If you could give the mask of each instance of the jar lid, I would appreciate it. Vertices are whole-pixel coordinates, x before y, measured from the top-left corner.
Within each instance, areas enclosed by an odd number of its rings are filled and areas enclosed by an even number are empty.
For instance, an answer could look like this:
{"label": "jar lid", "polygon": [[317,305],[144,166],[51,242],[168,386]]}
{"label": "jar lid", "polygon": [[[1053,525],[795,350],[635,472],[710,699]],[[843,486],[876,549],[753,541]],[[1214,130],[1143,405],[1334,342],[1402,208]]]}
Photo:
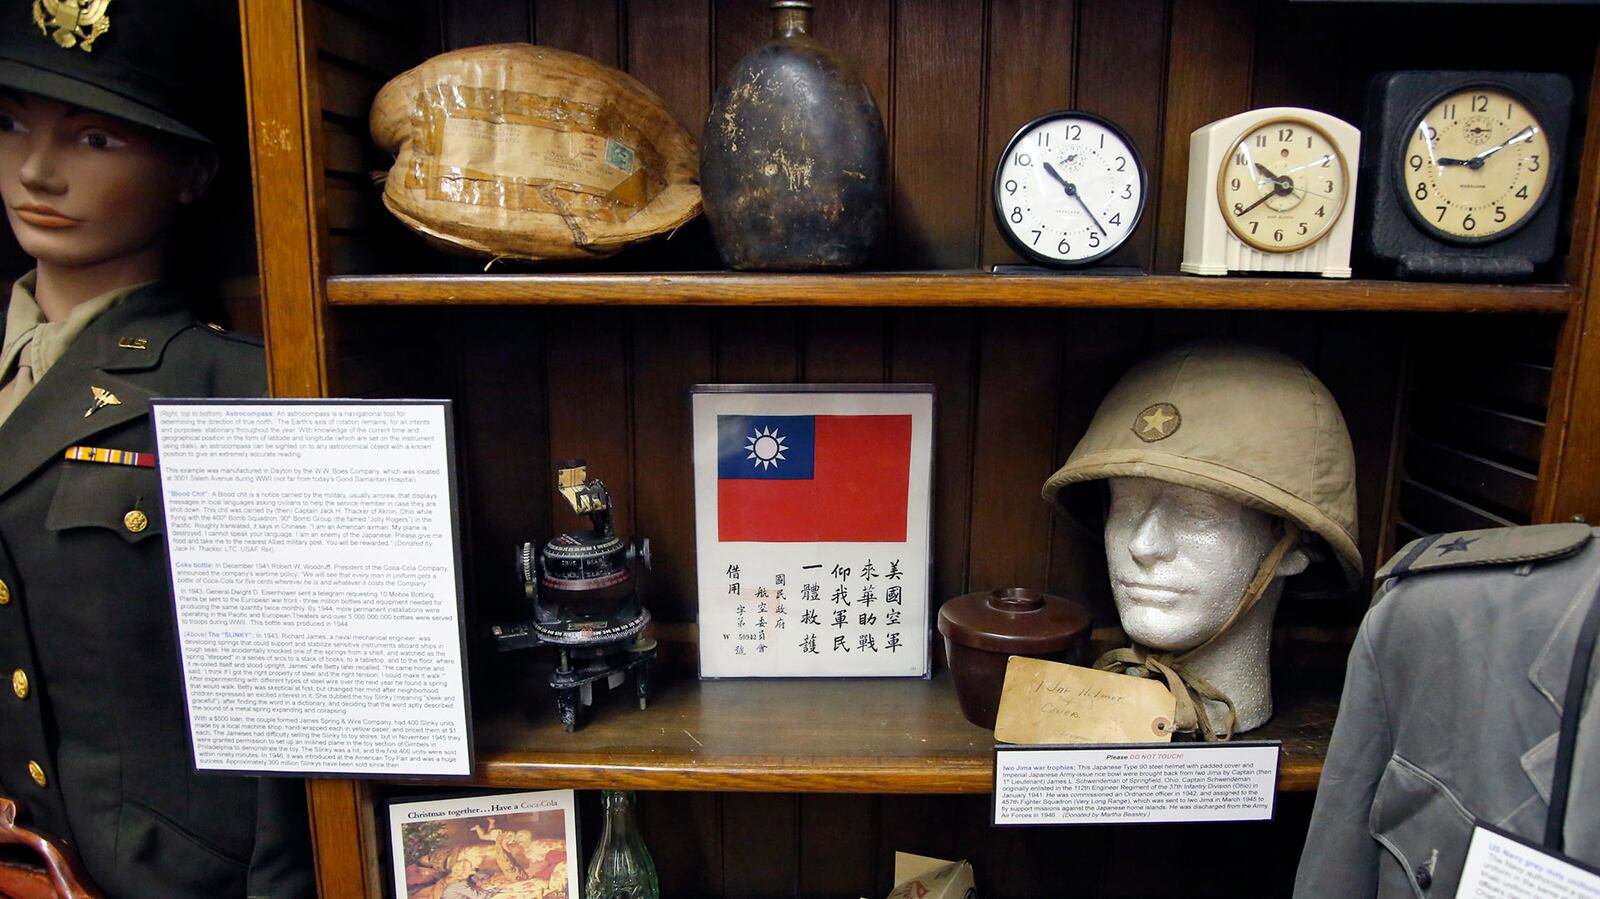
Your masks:
{"label": "jar lid", "polygon": [[956,643],[980,650],[1013,654],[1047,654],[1067,649],[1087,636],[1092,615],[1082,603],[1027,588],[1002,588],[955,597],[942,605],[939,613],[938,630]]}

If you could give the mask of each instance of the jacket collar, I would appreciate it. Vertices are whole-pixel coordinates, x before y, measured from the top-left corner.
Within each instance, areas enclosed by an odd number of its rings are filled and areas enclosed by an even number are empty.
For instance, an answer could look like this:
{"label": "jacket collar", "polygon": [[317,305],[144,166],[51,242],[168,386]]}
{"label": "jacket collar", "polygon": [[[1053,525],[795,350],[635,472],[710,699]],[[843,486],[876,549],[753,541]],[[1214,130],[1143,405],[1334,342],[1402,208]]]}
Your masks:
{"label": "jacket collar", "polygon": [[1563,715],[1565,695],[1578,633],[1583,618],[1600,591],[1600,565],[1582,580],[1571,602],[1529,669],[1528,677],[1534,686],[1552,706],[1558,716]]}
{"label": "jacket collar", "polygon": [[[148,414],[153,391],[123,376],[158,367],[168,343],[193,321],[180,295],[158,283],[137,290],[89,325],[0,427],[0,495],[6,494],[38,467],[91,435]],[[104,406],[87,415],[83,414],[96,404],[91,385],[113,392],[121,404]]]}
{"label": "jacket collar", "polygon": [[[1528,671],[1528,678],[1536,690],[1553,707],[1558,719],[1563,715],[1566,688],[1581,622],[1600,589],[1600,565],[1580,581],[1571,601]],[[1521,756],[1521,766],[1541,797],[1548,803],[1553,785],[1558,729],[1534,745]]]}

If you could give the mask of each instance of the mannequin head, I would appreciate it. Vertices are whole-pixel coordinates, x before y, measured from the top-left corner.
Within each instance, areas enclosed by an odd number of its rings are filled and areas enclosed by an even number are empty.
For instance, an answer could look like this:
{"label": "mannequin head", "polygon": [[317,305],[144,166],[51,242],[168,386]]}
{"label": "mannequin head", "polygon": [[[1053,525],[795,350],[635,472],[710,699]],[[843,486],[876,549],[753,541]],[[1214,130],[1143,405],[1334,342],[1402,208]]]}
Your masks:
{"label": "mannequin head", "polygon": [[7,219],[21,247],[39,263],[39,302],[49,315],[58,307],[68,308],[102,291],[161,276],[168,242],[177,210],[200,199],[216,169],[216,155],[207,147],[118,118],[24,92],[0,88],[0,199],[5,202]]}
{"label": "mannequin head", "polygon": [[[1228,623],[1263,560],[1281,537],[1274,516],[1216,494],[1155,479],[1118,477],[1109,479],[1111,502],[1104,530],[1112,592],[1124,629],[1135,642],[1161,651],[1176,652],[1192,649],[1212,638]],[[1280,562],[1274,593],[1281,588],[1281,579],[1303,572],[1310,562],[1305,550],[1295,547]]]}

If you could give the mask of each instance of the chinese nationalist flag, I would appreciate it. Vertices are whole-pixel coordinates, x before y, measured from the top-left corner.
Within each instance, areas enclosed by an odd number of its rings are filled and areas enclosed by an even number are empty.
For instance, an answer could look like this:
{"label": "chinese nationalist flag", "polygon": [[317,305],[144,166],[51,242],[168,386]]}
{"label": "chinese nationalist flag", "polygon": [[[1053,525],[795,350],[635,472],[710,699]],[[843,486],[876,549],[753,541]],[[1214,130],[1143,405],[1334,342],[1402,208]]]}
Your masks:
{"label": "chinese nationalist flag", "polygon": [[888,415],[718,415],[718,535],[722,542],[902,542],[906,541],[912,426],[911,414]]}

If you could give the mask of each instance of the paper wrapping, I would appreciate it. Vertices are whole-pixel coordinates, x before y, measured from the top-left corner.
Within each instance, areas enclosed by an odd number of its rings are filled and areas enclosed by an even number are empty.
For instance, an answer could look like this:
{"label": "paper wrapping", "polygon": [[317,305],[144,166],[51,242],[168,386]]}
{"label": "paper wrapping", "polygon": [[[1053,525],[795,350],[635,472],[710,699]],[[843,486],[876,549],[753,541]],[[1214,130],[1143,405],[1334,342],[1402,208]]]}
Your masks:
{"label": "paper wrapping", "polygon": [[660,99],[632,77],[577,54],[526,44],[503,44],[463,49],[435,57],[388,82],[373,103],[369,123],[376,144],[396,157],[383,188],[385,206],[409,227],[450,248],[500,257],[546,260],[607,256],[634,242],[675,229],[699,214],[698,150],[692,137],[666,110]]}

